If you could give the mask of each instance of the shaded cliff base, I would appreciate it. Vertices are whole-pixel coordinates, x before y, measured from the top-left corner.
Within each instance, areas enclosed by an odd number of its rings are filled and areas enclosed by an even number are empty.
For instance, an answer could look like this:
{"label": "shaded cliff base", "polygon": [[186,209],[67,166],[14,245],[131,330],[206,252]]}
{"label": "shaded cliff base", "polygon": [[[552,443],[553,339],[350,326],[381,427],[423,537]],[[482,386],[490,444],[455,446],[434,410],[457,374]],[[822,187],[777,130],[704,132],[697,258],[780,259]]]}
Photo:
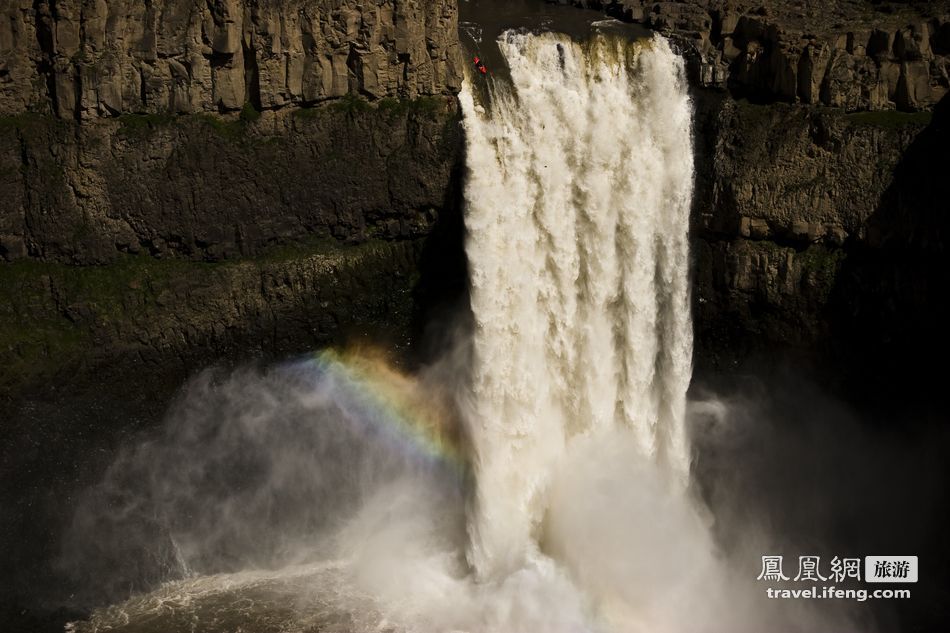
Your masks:
{"label": "shaded cliff base", "polygon": [[5,387],[49,381],[123,367],[139,366],[141,371],[167,371],[176,364],[183,372],[200,360],[233,353],[290,352],[338,339],[350,329],[374,326],[392,331],[394,347],[406,347],[412,310],[412,289],[417,284],[421,241],[384,242],[376,240],[347,248],[330,241],[273,250],[254,258],[242,258],[213,263],[155,259],[144,255],[130,256],[108,265],[84,267],[29,261],[10,263],[0,269],[3,314],[0,342],[5,353],[0,382]]}
{"label": "shaded cliff base", "polygon": [[950,287],[945,258],[950,192],[941,168],[950,160],[947,139],[947,98],[931,113],[910,114],[877,112],[847,115],[835,109],[782,105],[761,106],[736,102],[720,94],[700,91],[697,96],[697,194],[694,208],[695,310],[698,361],[701,367],[727,369],[754,355],[788,355],[853,395],[870,396],[877,404],[932,403],[940,382],[930,365],[949,351],[945,295]]}

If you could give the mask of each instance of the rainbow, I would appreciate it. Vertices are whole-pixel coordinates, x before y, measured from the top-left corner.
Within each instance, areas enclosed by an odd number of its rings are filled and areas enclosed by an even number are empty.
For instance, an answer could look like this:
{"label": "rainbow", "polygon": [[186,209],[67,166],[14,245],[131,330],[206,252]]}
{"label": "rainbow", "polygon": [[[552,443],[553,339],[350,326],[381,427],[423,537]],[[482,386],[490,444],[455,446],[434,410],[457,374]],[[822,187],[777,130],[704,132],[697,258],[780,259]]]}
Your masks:
{"label": "rainbow", "polygon": [[380,354],[363,350],[345,353],[330,349],[321,351],[302,359],[303,363],[313,368],[321,377],[331,379],[343,398],[364,415],[357,416],[361,422],[371,425],[392,444],[424,461],[444,465],[463,477],[468,471],[469,465],[460,430],[451,409],[444,399],[434,395],[415,379],[392,368]]}

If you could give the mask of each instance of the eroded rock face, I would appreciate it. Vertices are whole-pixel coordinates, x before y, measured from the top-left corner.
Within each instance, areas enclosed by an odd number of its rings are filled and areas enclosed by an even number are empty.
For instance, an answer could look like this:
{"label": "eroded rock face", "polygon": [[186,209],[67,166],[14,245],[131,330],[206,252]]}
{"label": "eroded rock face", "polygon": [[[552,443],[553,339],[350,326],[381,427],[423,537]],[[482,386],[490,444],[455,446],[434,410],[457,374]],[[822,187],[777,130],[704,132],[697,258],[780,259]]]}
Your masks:
{"label": "eroded rock face", "polygon": [[265,112],[255,121],[226,121],[214,115],[136,116],[85,124],[26,114],[0,123],[0,285],[3,295],[0,324],[0,397],[60,378],[69,381],[123,366],[186,373],[221,357],[292,354],[318,346],[344,343],[356,328],[373,327],[377,342],[391,340],[406,350],[411,321],[430,289],[420,279],[444,262],[426,263],[427,252],[450,238],[432,236],[461,212],[454,198],[463,142],[455,98],[441,97],[371,106],[343,101],[323,107]]}
{"label": "eroded rock face", "polygon": [[[0,269],[9,297],[0,319],[1,361],[9,370],[0,381],[0,398],[59,376],[93,375],[114,363],[146,364],[156,370],[180,360],[184,371],[223,356],[241,358],[256,351],[278,354],[345,341],[350,328],[373,322],[406,344],[411,312],[424,309],[426,263],[448,238],[433,235],[461,212],[455,200],[463,143],[457,99],[461,79],[456,0],[10,0],[0,4]],[[134,269],[139,279],[126,282],[122,272]]]}
{"label": "eroded rock face", "polygon": [[848,114],[832,109],[780,104],[754,105],[707,93],[697,100],[697,189],[694,203],[695,319],[700,360],[727,365],[747,355],[782,349],[820,359],[839,369],[840,379],[887,393],[896,389],[918,394],[934,386],[916,370],[923,355],[941,357],[950,347],[945,324],[950,317],[942,299],[950,285],[944,259],[950,219],[946,211],[950,184],[941,174],[949,156],[946,98],[933,113],[868,112]]}
{"label": "eroded rock face", "polygon": [[405,98],[458,92],[461,77],[455,0],[176,0],[145,2],[131,0],[9,0],[0,10],[0,113],[53,110],[59,117],[85,119],[131,113],[184,113],[238,110],[247,102],[260,109],[278,108],[291,104],[309,104],[355,92],[371,98],[394,97]]}
{"label": "eroded rock face", "polygon": [[773,360],[787,354],[821,367],[835,367],[832,375],[861,394],[927,394],[939,389],[929,373],[913,370],[929,359],[950,354],[949,315],[943,299],[950,287],[944,252],[950,225],[948,179],[942,174],[950,158],[947,129],[950,2],[840,0],[781,2],[766,0],[682,0],[674,3],[643,0],[560,0],[567,3],[601,9],[621,19],[641,23],[670,37],[685,55],[694,89],[697,185],[693,212],[695,321],[698,364],[730,368],[757,354]]}
{"label": "eroded rock face", "polygon": [[707,99],[700,107],[713,109],[701,113],[710,144],[702,166],[710,177],[705,202],[697,218],[698,228],[706,235],[732,236],[756,240],[768,239],[782,244],[803,247],[816,243],[838,248],[848,240],[875,241],[867,225],[904,154],[930,117],[891,112],[846,114],[834,109],[798,107],[784,104],[756,105],[732,100]]}
{"label": "eroded rock face", "polygon": [[462,136],[456,100],[450,97],[432,97],[409,102],[391,102],[375,108],[360,102],[343,102],[310,109],[267,111],[254,121],[226,120],[212,114],[163,117],[128,115],[89,125],[23,114],[0,123],[0,213],[0,258],[9,261],[24,259],[81,264],[103,264],[128,254],[213,261],[254,255],[268,245],[288,244],[315,236],[355,244],[371,238],[408,239],[427,235],[444,206],[454,171],[461,160]]}
{"label": "eroded rock face", "polygon": [[839,111],[780,104],[756,105],[710,96],[697,102],[700,157],[693,223],[697,249],[697,322],[701,332],[717,336],[731,329],[729,345],[739,344],[741,331],[762,343],[812,346],[828,333],[826,308],[848,250],[861,245],[873,248],[881,246],[874,222],[904,154],[926,126],[921,117],[899,113],[847,115]]}
{"label": "eroded rock face", "polygon": [[574,4],[603,8],[622,19],[642,23],[679,41],[690,60],[694,74],[701,86],[727,88],[735,95],[767,102],[780,101],[841,107],[849,111],[872,109],[898,109],[908,111],[929,109],[950,90],[950,3],[943,0],[937,2],[875,3],[858,0],[830,2],[774,2],[767,0],[688,0],[677,2],[656,2],[652,0],[572,0]]}

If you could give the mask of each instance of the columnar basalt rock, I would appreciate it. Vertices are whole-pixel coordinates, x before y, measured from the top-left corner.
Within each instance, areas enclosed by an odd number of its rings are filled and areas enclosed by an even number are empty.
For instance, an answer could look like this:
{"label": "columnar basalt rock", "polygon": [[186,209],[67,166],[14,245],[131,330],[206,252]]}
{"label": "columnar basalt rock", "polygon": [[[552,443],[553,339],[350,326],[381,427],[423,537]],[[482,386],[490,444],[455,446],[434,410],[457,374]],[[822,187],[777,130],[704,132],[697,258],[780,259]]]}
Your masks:
{"label": "columnar basalt rock", "polygon": [[873,3],[860,0],[777,2],[758,0],[688,0],[677,2],[657,2],[650,0],[572,0],[574,4],[603,8],[621,18],[646,25],[677,40],[692,62],[692,70],[701,86],[727,88],[735,95],[765,102],[781,101],[841,107],[850,111],[873,109],[923,110],[934,106],[950,89],[950,2]]}
{"label": "columnar basalt rock", "polygon": [[392,97],[405,98],[458,92],[461,78],[457,32],[457,6],[454,0],[377,0],[369,3],[352,0],[170,0],[147,2],[129,0],[13,0],[0,9],[0,112],[7,114],[29,111],[52,111],[61,117],[86,119],[130,113],[180,113],[239,110],[246,102],[263,109],[316,102],[353,93],[372,98]]}

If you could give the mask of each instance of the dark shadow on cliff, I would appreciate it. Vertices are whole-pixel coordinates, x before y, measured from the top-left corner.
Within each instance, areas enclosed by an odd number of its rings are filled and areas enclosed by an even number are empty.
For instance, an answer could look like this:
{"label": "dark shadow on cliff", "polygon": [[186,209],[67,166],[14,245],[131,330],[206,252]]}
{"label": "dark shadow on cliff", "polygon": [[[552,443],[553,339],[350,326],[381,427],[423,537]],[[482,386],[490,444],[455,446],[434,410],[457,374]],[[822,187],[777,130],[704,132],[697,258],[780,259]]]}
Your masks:
{"label": "dark shadow on cliff", "polygon": [[950,343],[950,311],[947,300],[950,283],[946,241],[950,234],[950,182],[946,171],[950,161],[950,99],[944,98],[935,110],[931,124],[918,135],[902,159],[876,211],[867,222],[867,239],[846,245],[847,254],[830,297],[831,325],[830,352],[836,360],[847,392],[861,394],[868,406],[906,413],[909,418],[925,417],[946,422],[945,405],[942,401]]}
{"label": "dark shadow on cliff", "polygon": [[454,158],[450,181],[437,222],[425,240],[419,262],[419,279],[413,291],[414,307],[410,329],[410,333],[413,343],[409,361],[414,366],[425,365],[437,361],[459,342],[458,335],[471,331],[473,317],[470,304],[468,263],[465,249],[466,233],[464,218],[464,201],[466,145],[460,115],[455,124],[454,146],[458,148]]}
{"label": "dark shadow on cliff", "polygon": [[749,547],[731,541],[749,534],[749,526],[761,525],[787,556],[822,554],[822,565],[833,555],[871,555],[899,549],[920,556],[921,578],[909,601],[862,605],[859,609],[878,618],[881,631],[943,631],[950,616],[943,605],[950,565],[950,548],[943,533],[950,518],[950,473],[943,462],[950,434],[943,393],[950,342],[947,294],[950,289],[950,268],[946,263],[950,199],[950,182],[945,173],[950,160],[950,98],[940,103],[929,126],[920,132],[903,157],[867,226],[867,235],[846,244],[828,303],[814,317],[821,330],[813,345],[797,347],[770,342],[747,329],[747,324],[768,317],[768,312],[752,312],[752,318],[724,311],[729,305],[703,304],[703,261],[703,248],[737,234],[738,226],[704,226],[713,196],[716,126],[723,95],[694,89],[696,170],[693,222],[696,364],[691,396],[725,403],[724,422],[695,432],[696,476],[702,494],[716,514],[717,532],[727,548]]}
{"label": "dark shadow on cliff", "polygon": [[[936,469],[927,480],[907,480],[907,473],[923,469],[925,461],[936,465],[946,451],[949,414],[944,399],[950,344],[950,308],[946,297],[950,288],[950,268],[947,264],[947,240],[950,234],[950,183],[946,171],[950,161],[950,99],[944,98],[935,110],[932,123],[919,134],[904,155],[876,211],[868,221],[865,239],[846,244],[846,255],[828,303],[829,335],[823,354],[831,360],[826,368],[837,384],[831,386],[857,408],[864,433],[891,432],[894,447],[918,445],[910,460],[892,460],[882,450],[869,466],[892,474],[891,480],[905,482],[898,494],[882,495],[879,487],[859,496],[877,497],[885,512],[896,512],[914,525],[922,512],[930,512],[933,529],[915,544],[922,562],[922,585],[914,590],[928,601],[896,605],[906,631],[940,630],[947,624],[935,593],[947,591],[947,571],[950,567],[950,546],[937,528],[950,522],[947,469]],[[900,526],[894,526],[892,542],[900,542]],[[933,447],[919,442],[920,437],[932,437]],[[927,499],[918,498],[923,489],[933,490]],[[851,448],[847,437],[839,445]]]}

